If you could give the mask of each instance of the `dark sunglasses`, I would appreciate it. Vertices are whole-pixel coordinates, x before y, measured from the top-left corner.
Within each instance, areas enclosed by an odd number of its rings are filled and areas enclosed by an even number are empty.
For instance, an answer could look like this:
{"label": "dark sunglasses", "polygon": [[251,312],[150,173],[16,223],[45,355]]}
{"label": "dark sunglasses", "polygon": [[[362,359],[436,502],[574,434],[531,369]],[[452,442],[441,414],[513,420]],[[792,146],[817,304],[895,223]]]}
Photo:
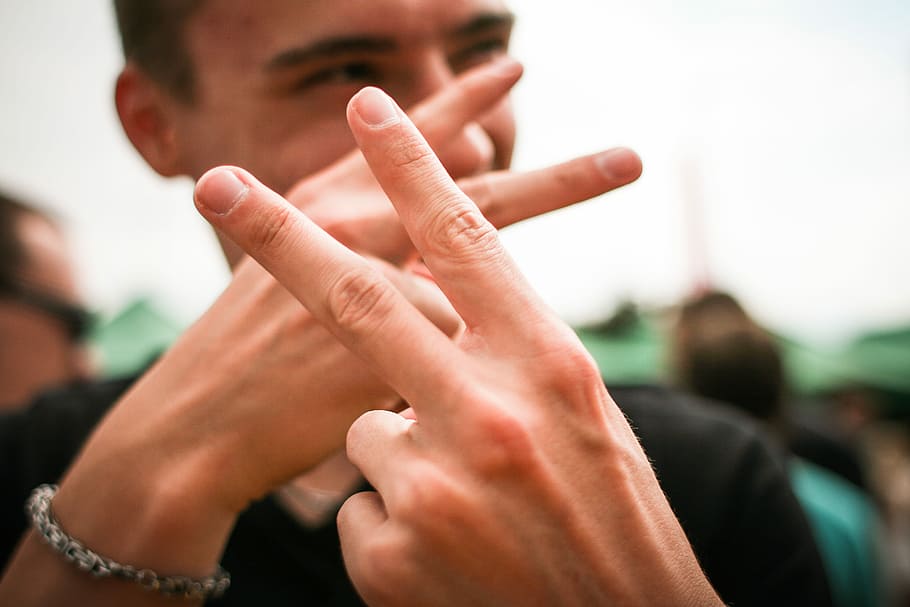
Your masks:
{"label": "dark sunglasses", "polygon": [[85,339],[94,324],[95,318],[93,313],[82,307],[24,284],[20,284],[7,281],[0,281],[0,298],[12,300],[50,315],[63,323],[69,336],[76,342]]}

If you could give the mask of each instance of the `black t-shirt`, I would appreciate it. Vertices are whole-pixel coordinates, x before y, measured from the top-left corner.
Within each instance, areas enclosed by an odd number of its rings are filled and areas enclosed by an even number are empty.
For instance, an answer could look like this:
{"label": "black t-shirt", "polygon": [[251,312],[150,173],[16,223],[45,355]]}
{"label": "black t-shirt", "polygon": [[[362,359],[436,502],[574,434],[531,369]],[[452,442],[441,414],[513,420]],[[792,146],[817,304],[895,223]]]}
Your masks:
{"label": "black t-shirt", "polygon": [[[657,473],[658,478],[710,581],[727,604],[738,606],[798,605],[817,606],[832,604],[822,565],[807,523],[789,485],[781,462],[751,424],[735,415],[658,387],[615,387],[609,390],[629,419]],[[308,530],[297,524],[271,497],[255,503],[239,517],[221,562],[232,575],[232,587],[218,605],[330,605],[335,606],[362,605],[344,571],[335,524]],[[25,410],[0,416],[0,563],[6,563],[26,526],[23,504],[31,490],[40,483],[57,481],[89,433],[130,382],[126,380],[85,385],[47,394]]]}

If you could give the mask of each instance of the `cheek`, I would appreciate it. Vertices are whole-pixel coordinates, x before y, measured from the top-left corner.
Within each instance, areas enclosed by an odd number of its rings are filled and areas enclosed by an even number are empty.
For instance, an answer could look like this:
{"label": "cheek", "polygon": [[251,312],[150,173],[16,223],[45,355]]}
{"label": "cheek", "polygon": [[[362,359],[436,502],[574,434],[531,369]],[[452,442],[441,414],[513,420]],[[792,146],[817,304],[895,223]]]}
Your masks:
{"label": "cheek", "polygon": [[256,147],[260,150],[256,154],[255,165],[260,167],[260,179],[270,187],[283,195],[301,180],[328,166],[355,148],[355,141],[342,114],[340,119],[324,120],[312,123],[303,123],[297,129],[292,125],[285,125],[283,129],[279,128],[270,137],[262,138]]}
{"label": "cheek", "polygon": [[515,119],[510,100],[506,99],[482,118],[479,122],[493,142],[495,148],[494,169],[500,170],[509,168],[514,148],[516,133]]}
{"label": "cheek", "polygon": [[183,171],[197,178],[212,167],[226,164],[239,166],[249,171],[265,184],[283,194],[299,180],[328,165],[356,146],[346,121],[343,104],[340,110],[330,114],[297,104],[283,102],[263,105],[212,104],[202,110],[186,114],[178,129]]}

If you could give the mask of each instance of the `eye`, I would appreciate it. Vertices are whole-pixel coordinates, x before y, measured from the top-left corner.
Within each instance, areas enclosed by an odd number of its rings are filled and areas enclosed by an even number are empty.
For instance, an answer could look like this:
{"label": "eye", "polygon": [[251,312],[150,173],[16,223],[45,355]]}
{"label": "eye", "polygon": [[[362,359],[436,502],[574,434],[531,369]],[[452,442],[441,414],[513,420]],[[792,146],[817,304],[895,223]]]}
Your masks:
{"label": "eye", "polygon": [[341,85],[354,84],[361,85],[378,83],[380,77],[379,70],[371,64],[366,62],[350,62],[321,69],[303,79],[294,88],[300,90],[316,86],[337,84]]}
{"label": "eye", "polygon": [[509,42],[507,37],[496,37],[477,41],[464,48],[459,50],[450,57],[450,63],[454,71],[459,72],[464,71],[473,67],[490,61],[508,52],[508,48]]}

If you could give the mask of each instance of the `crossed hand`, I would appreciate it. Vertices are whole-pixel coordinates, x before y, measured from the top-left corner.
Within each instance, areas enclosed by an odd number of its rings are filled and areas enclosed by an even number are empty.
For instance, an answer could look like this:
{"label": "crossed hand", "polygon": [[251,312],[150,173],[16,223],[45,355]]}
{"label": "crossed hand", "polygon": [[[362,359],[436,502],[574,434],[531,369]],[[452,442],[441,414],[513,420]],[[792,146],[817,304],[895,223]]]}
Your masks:
{"label": "crossed hand", "polygon": [[203,216],[265,267],[331,334],[412,407],[409,415],[373,409],[358,417],[347,434],[347,453],[377,491],[350,497],[338,517],[348,572],[367,602],[377,605],[699,604],[717,603],[633,433],[606,391],[596,366],[570,329],[540,301],[502,247],[495,228],[468,195],[455,184],[421,133],[388,96],[376,89],[364,89],[349,104],[348,119],[366,163],[391,202],[410,241],[465,327],[456,341],[418,309],[396,285],[388,264],[378,264],[340,243],[300,211],[239,168],[216,168],[199,180],[196,203]]}

